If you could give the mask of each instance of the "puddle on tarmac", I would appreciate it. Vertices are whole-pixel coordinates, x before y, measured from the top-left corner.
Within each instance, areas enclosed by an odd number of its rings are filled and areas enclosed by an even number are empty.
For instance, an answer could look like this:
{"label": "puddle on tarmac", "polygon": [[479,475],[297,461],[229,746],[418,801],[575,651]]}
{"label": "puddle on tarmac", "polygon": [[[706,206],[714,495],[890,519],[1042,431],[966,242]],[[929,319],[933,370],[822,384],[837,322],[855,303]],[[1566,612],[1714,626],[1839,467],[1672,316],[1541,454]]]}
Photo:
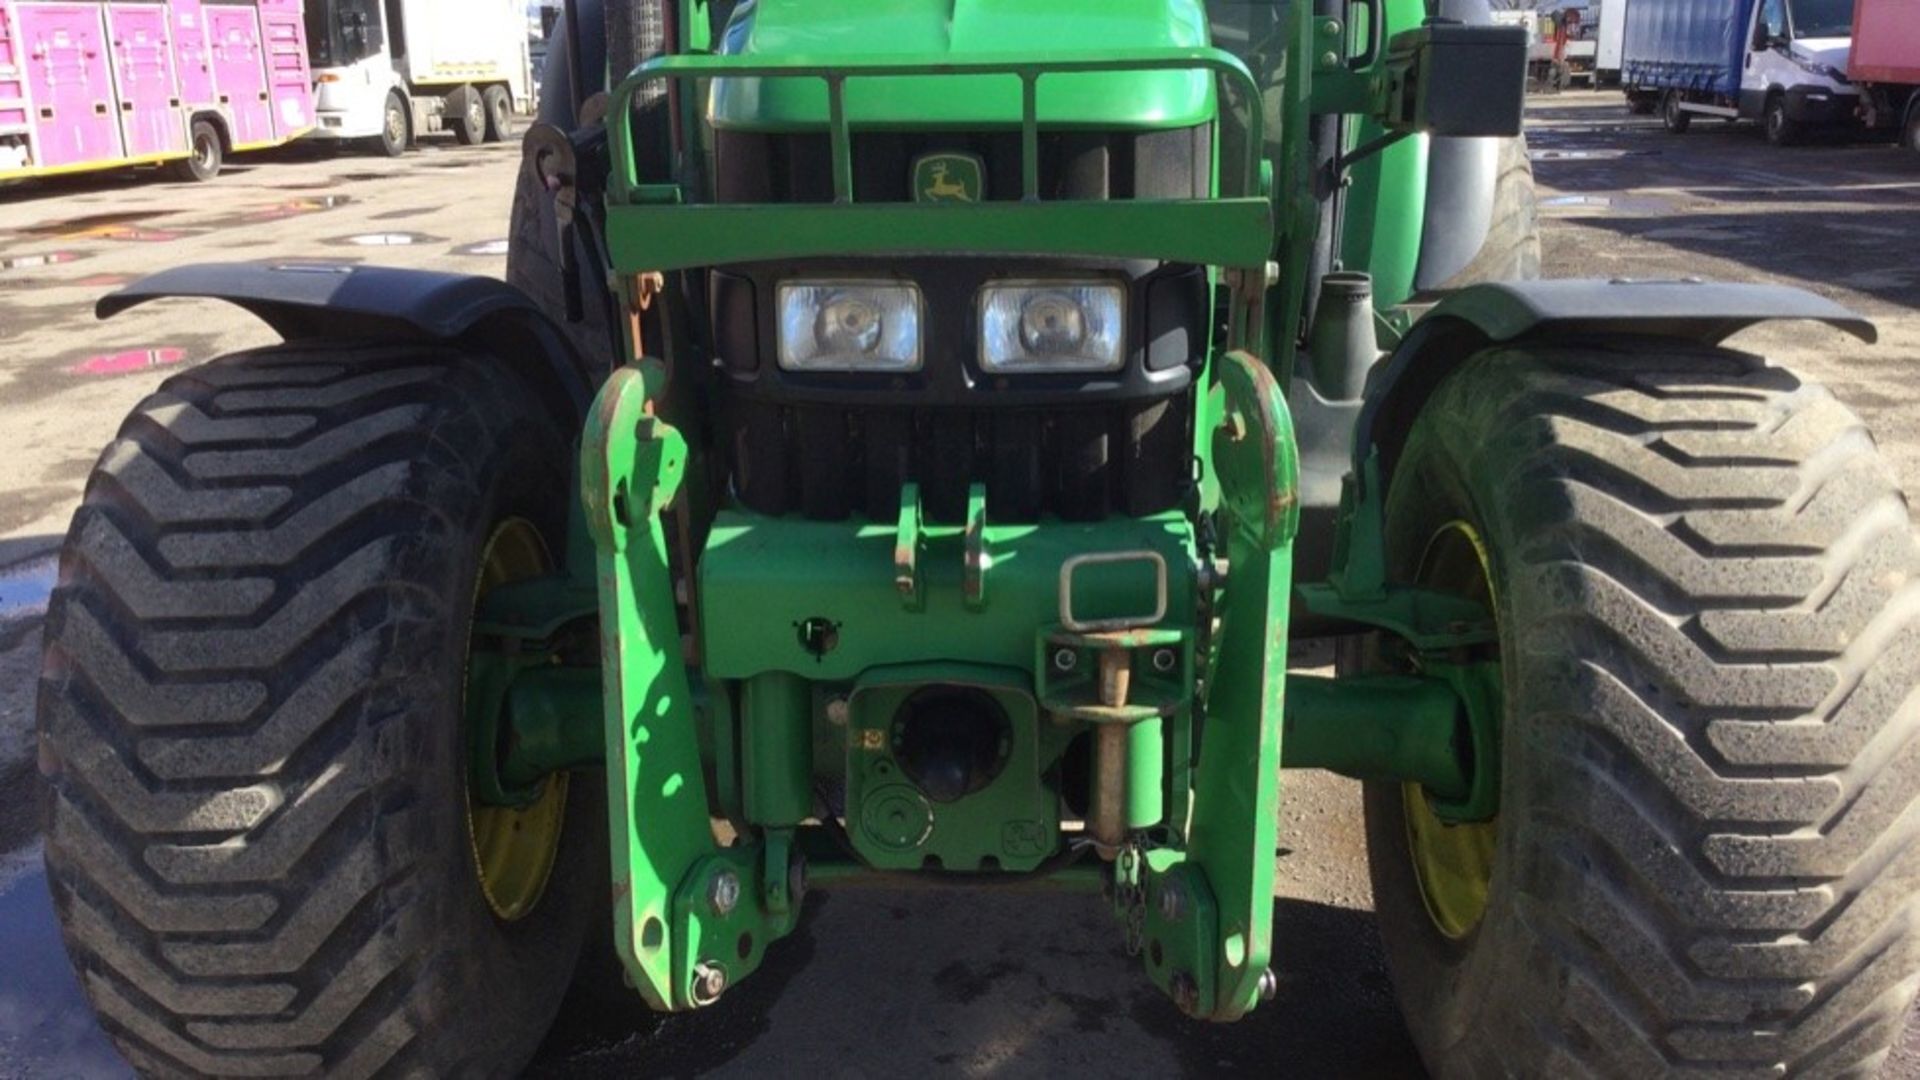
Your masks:
{"label": "puddle on tarmac", "polygon": [[151,228],[129,225],[100,225],[77,231],[59,233],[60,238],[68,240],[82,239],[140,243],[165,243],[196,235],[205,230],[193,229],[180,230]]}
{"label": "puddle on tarmac", "polygon": [[91,356],[65,369],[71,374],[89,376],[105,376],[122,375],[181,363],[187,359],[188,351],[182,347],[165,347],[134,349]]}
{"label": "puddle on tarmac", "polygon": [[69,286],[91,288],[117,288],[139,279],[135,275],[99,273],[81,277],[64,283]]}
{"label": "puddle on tarmac", "polygon": [[507,255],[509,242],[505,239],[496,239],[455,247],[451,254],[466,256],[495,257]]}
{"label": "puddle on tarmac", "polygon": [[71,251],[54,251],[20,256],[0,257],[0,270],[27,269],[35,269],[67,264],[89,257],[86,253]]}
{"label": "puddle on tarmac", "polygon": [[410,246],[432,243],[445,242],[442,238],[420,233],[395,231],[397,232],[377,232],[358,234],[334,238],[325,242],[330,244],[360,247],[387,247]]}
{"label": "puddle on tarmac", "polygon": [[24,619],[37,618],[45,609],[58,574],[58,554],[47,554],[17,564],[0,571],[0,625]]}
{"label": "puddle on tarmac", "polygon": [[1610,207],[1614,200],[1608,196],[1582,195],[1560,195],[1541,198],[1538,202],[1540,206],[1550,208],[1573,207]]}
{"label": "puddle on tarmac", "polygon": [[121,211],[79,216],[27,226],[16,231],[31,235],[56,236],[69,236],[89,234],[91,230],[127,226],[174,214],[178,211],[156,210],[141,211]]}
{"label": "puddle on tarmac", "polygon": [[351,203],[354,197],[347,195],[330,194],[291,199],[240,215],[239,222],[254,223],[276,221],[332,209]]}
{"label": "puddle on tarmac", "polygon": [[[44,875],[36,852],[22,852],[0,858],[0,957],[5,957],[6,978],[0,980],[0,1058],[12,1075],[56,1077],[131,1077],[132,1073],[100,1029],[63,950]],[[7,876],[8,863],[25,863],[22,872]]]}
{"label": "puddle on tarmac", "polygon": [[1663,152],[1658,150],[1622,150],[1614,149],[1580,150],[1530,149],[1528,156],[1532,161],[1590,160],[1595,161],[1616,160],[1632,157],[1657,156]]}

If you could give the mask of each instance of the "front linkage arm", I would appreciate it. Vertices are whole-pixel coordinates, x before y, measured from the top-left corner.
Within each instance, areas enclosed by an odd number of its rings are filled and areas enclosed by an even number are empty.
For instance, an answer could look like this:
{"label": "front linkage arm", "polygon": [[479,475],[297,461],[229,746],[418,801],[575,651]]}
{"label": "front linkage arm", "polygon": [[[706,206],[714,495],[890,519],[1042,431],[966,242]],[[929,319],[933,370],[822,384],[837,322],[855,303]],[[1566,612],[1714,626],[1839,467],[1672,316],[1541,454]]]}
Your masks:
{"label": "front linkage arm", "polygon": [[[653,412],[665,369],[649,361],[616,370],[595,401],[582,442],[582,496],[596,551],[601,620],[616,945],[633,982],[654,1009],[668,1011],[704,1006],[759,965],[768,944],[791,931],[797,918],[803,872],[788,830],[722,848],[714,841],[698,743],[696,691],[684,660],[660,511],[678,494],[688,452],[681,434]],[[717,694],[705,707],[723,707]]]}

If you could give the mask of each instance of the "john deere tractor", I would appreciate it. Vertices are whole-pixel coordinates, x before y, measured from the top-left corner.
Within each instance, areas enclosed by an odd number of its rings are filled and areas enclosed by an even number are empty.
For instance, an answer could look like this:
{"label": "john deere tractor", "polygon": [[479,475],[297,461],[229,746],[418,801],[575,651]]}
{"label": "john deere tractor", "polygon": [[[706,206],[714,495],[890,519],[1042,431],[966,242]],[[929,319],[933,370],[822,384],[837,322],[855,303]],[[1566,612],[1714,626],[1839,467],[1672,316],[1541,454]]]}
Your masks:
{"label": "john deere tractor", "polygon": [[[211,1074],[511,1074],[531,1058],[591,942],[610,938],[638,1010],[722,1009],[795,927],[809,884],[1027,882],[1083,891],[1174,1008],[1216,1022],[1254,1014],[1289,959],[1271,932],[1283,769],[1322,768],[1363,780],[1374,899],[1406,1025],[1437,1075],[1851,1075],[1884,1061],[1919,979],[1920,569],[1905,502],[1861,421],[1826,392],[1724,340],[1766,319],[1812,319],[1869,339],[1871,326],[1829,302],[1785,287],[1541,280],[1521,127],[1524,33],[1491,25],[1483,0],[575,0],[566,11],[515,203],[509,282],[374,268],[191,265],[166,271],[101,300],[103,316],[161,297],[220,297],[261,317],[287,340],[179,373],[135,411],[101,459],[72,528],[48,622],[39,715],[53,799],[47,857],[68,946],[104,1025],[141,1070]],[[1289,672],[1290,648],[1328,641],[1333,667]]]}

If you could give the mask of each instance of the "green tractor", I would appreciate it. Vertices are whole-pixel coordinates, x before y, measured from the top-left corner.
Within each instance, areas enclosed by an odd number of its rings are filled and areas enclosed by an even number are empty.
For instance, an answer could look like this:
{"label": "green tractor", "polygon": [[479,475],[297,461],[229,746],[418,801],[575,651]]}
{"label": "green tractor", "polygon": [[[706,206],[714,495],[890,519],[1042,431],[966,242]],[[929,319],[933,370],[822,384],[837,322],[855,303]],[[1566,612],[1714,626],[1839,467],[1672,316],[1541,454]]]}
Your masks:
{"label": "green tractor", "polygon": [[[1870,339],[1872,327],[1823,299],[1785,288],[1681,282],[1542,282],[1521,127],[1524,37],[1490,23],[1483,0],[577,0],[568,7],[516,198],[509,283],[375,268],[200,266],[167,271],[102,300],[103,316],[157,297],[220,297],[259,315],[287,340],[177,374],[129,417],[86,488],[48,618],[39,714],[52,806],[46,857],[67,944],[103,1024],[138,1068],[157,1073],[511,1074],[532,1057],[589,948],[613,949],[640,1009],[722,1008],[795,926],[809,885],[1034,883],[1084,891],[1170,1002],[1189,1017],[1234,1022],[1257,1010],[1288,958],[1271,936],[1282,769],[1322,768],[1363,780],[1374,897],[1399,1001],[1422,1057],[1437,1075],[1853,1075],[1885,1060],[1920,977],[1914,899],[1920,879],[1920,568],[1905,502],[1861,421],[1824,391],[1723,341],[1765,319],[1815,319]],[[1288,672],[1290,647],[1330,641],[1333,669]]]}

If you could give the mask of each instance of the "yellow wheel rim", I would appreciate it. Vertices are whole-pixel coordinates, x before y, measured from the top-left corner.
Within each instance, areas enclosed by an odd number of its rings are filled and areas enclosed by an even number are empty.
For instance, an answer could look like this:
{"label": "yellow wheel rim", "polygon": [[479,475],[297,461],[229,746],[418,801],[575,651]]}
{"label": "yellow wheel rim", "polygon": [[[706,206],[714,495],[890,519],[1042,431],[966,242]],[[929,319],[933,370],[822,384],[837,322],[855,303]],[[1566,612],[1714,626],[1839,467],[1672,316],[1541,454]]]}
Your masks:
{"label": "yellow wheel rim", "polygon": [[[1410,782],[1402,787],[1409,847],[1425,907],[1436,929],[1449,940],[1463,939],[1479,925],[1487,907],[1498,833],[1496,820],[1457,824],[1444,821],[1433,810],[1422,786]],[[1473,525],[1457,519],[1441,527],[1430,540],[1421,560],[1420,584],[1477,599],[1495,611],[1491,567],[1484,541]]]}
{"label": "yellow wheel rim", "polygon": [[[504,922],[522,918],[534,909],[545,889],[558,852],[567,799],[568,774],[558,773],[546,778],[536,799],[524,807],[492,806],[477,802],[469,786],[467,798],[467,820],[480,886],[492,912]],[[546,574],[551,562],[545,544],[532,523],[515,517],[500,524],[492,533],[484,550],[475,591],[475,603],[492,588]]]}

